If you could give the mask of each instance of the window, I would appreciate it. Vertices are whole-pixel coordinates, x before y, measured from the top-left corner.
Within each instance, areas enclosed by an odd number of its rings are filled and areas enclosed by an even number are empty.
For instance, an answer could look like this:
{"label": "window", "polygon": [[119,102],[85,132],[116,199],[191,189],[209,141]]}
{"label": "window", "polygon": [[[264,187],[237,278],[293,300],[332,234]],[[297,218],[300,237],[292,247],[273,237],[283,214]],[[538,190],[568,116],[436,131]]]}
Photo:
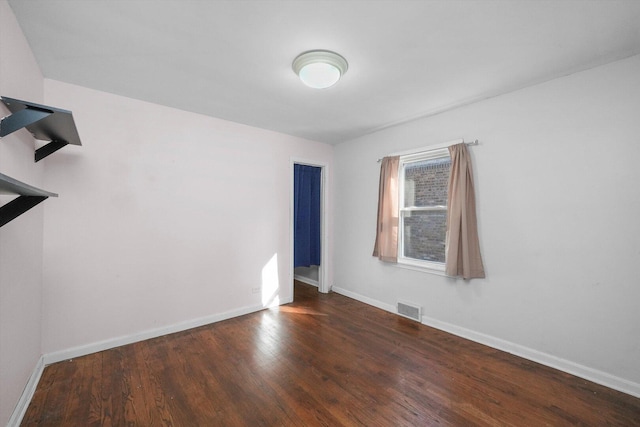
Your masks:
{"label": "window", "polygon": [[444,148],[412,155],[401,156],[399,163],[399,204],[398,263],[436,270],[445,271],[445,254],[448,184],[451,162],[448,149]]}
{"label": "window", "polygon": [[384,262],[396,263],[454,277],[468,279],[485,277],[478,237],[473,176],[471,161],[465,142],[461,142],[444,149],[434,149],[409,155],[393,155],[382,158],[380,173],[376,238],[372,255]]}

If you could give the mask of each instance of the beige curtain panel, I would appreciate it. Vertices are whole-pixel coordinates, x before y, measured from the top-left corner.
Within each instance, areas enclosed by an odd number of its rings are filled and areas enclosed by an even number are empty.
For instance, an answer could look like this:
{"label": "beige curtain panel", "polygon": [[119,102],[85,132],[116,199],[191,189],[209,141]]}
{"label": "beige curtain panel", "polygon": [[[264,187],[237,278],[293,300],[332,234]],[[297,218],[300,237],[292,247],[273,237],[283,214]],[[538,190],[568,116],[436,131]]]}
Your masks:
{"label": "beige curtain panel", "polygon": [[380,175],[376,238],[374,248],[373,255],[386,262],[397,263],[398,221],[398,214],[399,210],[398,201],[398,176],[399,156],[387,157],[382,159]]}
{"label": "beige curtain panel", "polygon": [[480,252],[477,225],[474,185],[471,161],[466,145],[462,143],[448,147],[451,159],[451,166],[448,187],[448,209],[446,247],[446,262],[445,271],[448,276],[461,277],[465,279],[478,278],[484,278],[485,274]]}

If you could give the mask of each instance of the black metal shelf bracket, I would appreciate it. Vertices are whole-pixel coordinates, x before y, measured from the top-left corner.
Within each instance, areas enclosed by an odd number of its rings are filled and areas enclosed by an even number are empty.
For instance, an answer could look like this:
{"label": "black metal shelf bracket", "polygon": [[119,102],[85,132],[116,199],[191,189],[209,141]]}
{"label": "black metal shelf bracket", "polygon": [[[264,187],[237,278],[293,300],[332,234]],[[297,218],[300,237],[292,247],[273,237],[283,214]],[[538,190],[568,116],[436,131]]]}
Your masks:
{"label": "black metal shelf bracket", "polygon": [[69,144],[82,145],[72,115],[70,111],[37,104],[6,97],[0,97],[0,99],[13,114],[0,119],[0,137],[4,137],[24,127],[33,134],[36,139],[50,142],[35,151],[35,163]]}
{"label": "black metal shelf bracket", "polygon": [[0,227],[1,227],[40,203],[49,197],[57,197],[57,194],[45,191],[21,182],[3,174],[0,174],[0,194],[13,195],[18,195],[18,197],[0,207]]}
{"label": "black metal shelf bracket", "polygon": [[21,215],[38,204],[47,199],[47,197],[41,196],[19,196],[19,197],[0,207],[0,227]]}
{"label": "black metal shelf bracket", "polygon": [[35,163],[69,144],[65,141],[58,141],[54,140],[49,143],[35,150]]}

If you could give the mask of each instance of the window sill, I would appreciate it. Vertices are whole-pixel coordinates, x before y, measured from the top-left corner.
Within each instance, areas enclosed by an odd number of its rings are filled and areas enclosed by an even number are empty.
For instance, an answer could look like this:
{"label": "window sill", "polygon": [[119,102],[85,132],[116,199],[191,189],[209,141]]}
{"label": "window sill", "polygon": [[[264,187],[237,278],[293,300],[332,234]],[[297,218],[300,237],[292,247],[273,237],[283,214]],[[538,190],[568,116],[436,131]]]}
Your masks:
{"label": "window sill", "polygon": [[437,267],[439,266],[430,267],[423,264],[399,259],[395,266],[400,268],[412,270],[427,273],[444,277],[448,277],[445,272],[443,264],[441,268]]}

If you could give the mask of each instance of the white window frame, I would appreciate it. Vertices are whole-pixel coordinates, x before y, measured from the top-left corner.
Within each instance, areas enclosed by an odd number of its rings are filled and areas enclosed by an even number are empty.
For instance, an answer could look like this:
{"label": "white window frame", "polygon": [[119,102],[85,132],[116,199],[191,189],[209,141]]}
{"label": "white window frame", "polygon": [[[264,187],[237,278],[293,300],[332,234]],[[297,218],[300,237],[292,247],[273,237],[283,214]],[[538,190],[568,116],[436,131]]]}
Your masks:
{"label": "white window frame", "polygon": [[445,275],[445,263],[441,263],[432,261],[420,260],[413,258],[405,257],[404,252],[404,212],[429,211],[437,210],[447,212],[447,206],[440,206],[418,207],[412,206],[404,207],[405,188],[404,173],[406,165],[414,162],[441,158],[450,157],[448,148],[444,147],[417,153],[409,154],[400,156],[398,172],[398,238],[398,256],[397,265],[401,267],[429,272],[441,275]]}

